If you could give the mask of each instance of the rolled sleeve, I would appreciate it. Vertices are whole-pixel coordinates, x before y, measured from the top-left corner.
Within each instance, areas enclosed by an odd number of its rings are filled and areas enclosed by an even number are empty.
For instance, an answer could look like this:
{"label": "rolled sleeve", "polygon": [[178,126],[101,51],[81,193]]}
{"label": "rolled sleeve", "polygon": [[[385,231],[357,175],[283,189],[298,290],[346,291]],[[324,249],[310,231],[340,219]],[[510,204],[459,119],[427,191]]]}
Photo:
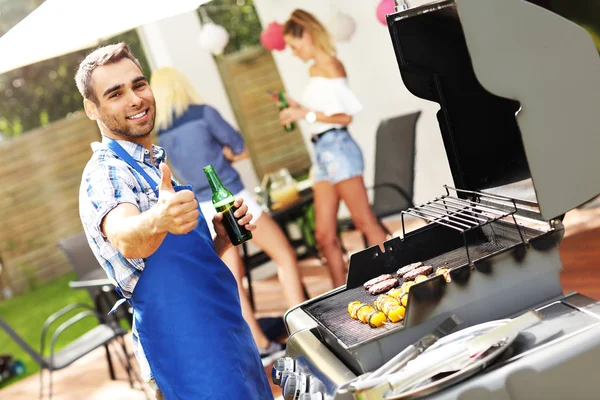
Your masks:
{"label": "rolled sleeve", "polygon": [[205,119],[208,125],[210,132],[220,144],[230,147],[236,155],[241,153],[244,149],[244,140],[240,133],[236,130],[226,121],[223,118],[217,110],[209,106],[206,106],[205,115]]}
{"label": "rolled sleeve", "polygon": [[91,206],[86,209],[91,210],[93,215],[88,216],[91,223],[104,235],[102,231],[102,222],[105,216],[113,209],[120,204],[125,203],[129,203],[134,205],[139,209],[138,197],[135,192],[136,188],[135,181],[130,172],[125,168],[113,165],[108,165],[104,164],[99,166],[85,175],[86,190],[83,200],[88,202]]}

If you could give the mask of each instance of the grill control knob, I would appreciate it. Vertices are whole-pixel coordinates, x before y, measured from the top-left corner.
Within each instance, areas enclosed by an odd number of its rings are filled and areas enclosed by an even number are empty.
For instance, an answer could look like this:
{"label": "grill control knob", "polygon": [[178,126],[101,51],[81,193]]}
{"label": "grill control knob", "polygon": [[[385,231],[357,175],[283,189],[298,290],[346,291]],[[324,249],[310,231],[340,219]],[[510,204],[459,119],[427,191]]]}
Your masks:
{"label": "grill control knob", "polygon": [[282,390],[282,394],[285,400],[294,400],[299,399],[300,395],[304,394],[308,392],[309,386],[308,378],[306,375],[298,373],[290,373],[285,376],[283,381]]}
{"label": "grill control knob", "polygon": [[324,400],[324,398],[322,394],[320,393],[303,393],[299,398],[299,400]]}
{"label": "grill control knob", "polygon": [[295,360],[289,357],[285,357],[277,360],[274,365],[272,371],[272,380],[273,384],[281,386],[283,381],[284,373],[287,372],[295,372]]}

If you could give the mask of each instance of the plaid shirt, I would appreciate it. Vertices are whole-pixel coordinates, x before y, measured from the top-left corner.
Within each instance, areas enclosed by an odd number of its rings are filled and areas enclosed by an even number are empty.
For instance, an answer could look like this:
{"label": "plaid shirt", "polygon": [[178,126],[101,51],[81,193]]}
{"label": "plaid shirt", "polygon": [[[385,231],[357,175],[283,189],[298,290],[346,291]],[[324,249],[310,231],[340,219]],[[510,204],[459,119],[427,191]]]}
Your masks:
{"label": "plaid shirt", "polygon": [[[126,298],[130,298],[145,264],[144,259],[127,259],[111,244],[101,230],[101,224],[104,217],[119,204],[126,203],[134,204],[142,213],[157,203],[156,193],[147,181],[136,171],[106,146],[106,138],[102,143],[92,143],[93,155],[84,169],[80,188],[79,201],[80,217],[91,249],[108,276],[121,291]],[[152,163],[149,151],[142,146],[131,142],[119,140],[118,142],[142,167],[146,173],[158,183],[161,179],[161,173],[157,167],[161,162],[166,161],[166,155],[162,147],[154,146],[152,152],[156,167]],[[140,345],[134,321],[133,334],[134,351],[141,367],[144,379],[148,381],[151,377],[150,368]],[[177,181],[173,180],[174,185],[179,185]]]}

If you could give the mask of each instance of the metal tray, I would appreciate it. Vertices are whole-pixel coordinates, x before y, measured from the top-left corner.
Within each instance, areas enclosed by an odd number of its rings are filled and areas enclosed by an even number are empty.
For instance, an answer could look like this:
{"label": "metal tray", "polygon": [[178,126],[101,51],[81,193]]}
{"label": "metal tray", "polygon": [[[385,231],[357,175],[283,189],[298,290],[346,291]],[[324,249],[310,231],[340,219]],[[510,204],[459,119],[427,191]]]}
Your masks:
{"label": "metal tray", "polygon": [[[432,394],[466,379],[482,370],[488,366],[508,349],[518,336],[518,332],[497,346],[493,347],[474,360],[472,363],[462,369],[440,379],[434,380],[430,379],[420,384],[416,387],[400,393],[391,393],[383,397],[385,400],[416,399]],[[510,319],[492,321],[467,328],[447,336],[441,339],[427,350],[423,354],[454,342],[459,341],[469,336],[475,336],[487,333],[497,327],[508,323]]]}

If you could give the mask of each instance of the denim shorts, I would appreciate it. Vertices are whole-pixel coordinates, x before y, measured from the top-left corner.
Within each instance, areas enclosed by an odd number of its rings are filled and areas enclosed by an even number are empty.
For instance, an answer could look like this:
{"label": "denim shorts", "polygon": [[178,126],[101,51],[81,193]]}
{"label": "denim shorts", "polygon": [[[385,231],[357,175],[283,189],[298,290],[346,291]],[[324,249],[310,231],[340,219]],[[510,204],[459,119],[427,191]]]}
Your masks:
{"label": "denim shorts", "polygon": [[316,161],[312,168],[312,178],[314,182],[321,181],[329,181],[334,184],[356,176],[362,175],[364,170],[364,164],[362,152],[358,145],[352,138],[346,129],[336,129],[328,132],[319,139],[315,145],[314,153]]}

